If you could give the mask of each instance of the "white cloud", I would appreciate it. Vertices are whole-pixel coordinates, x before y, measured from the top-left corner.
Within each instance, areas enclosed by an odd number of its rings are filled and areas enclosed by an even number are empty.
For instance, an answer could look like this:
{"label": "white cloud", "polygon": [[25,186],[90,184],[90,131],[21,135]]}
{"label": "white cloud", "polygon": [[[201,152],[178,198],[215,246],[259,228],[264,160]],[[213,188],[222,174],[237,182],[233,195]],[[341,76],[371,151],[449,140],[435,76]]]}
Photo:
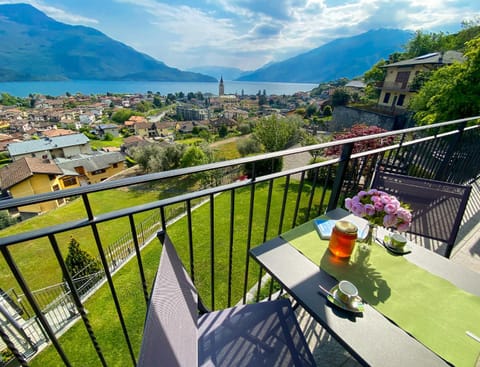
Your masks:
{"label": "white cloud", "polygon": [[[206,64],[232,66],[248,69],[256,68],[267,62],[281,60],[317,47],[336,38],[351,36],[376,28],[394,28],[431,31],[449,31],[460,28],[462,20],[471,19],[480,13],[479,1],[437,0],[239,0],[104,0],[99,4],[91,0],[82,1],[82,9],[58,0],[29,0],[30,3],[57,20],[72,24],[83,24],[92,26],[113,37],[172,66],[183,68]],[[0,0],[0,3],[10,3],[15,1]],[[104,11],[98,11],[100,4]]]}
{"label": "white cloud", "polygon": [[[98,24],[98,20],[91,18],[68,12],[60,8],[48,5],[41,1],[29,0],[24,0],[21,2],[29,4],[33,6],[52,18],[60,22],[63,22],[69,24],[73,24],[94,25]],[[11,4],[18,3],[18,0],[0,0],[0,4]]]}

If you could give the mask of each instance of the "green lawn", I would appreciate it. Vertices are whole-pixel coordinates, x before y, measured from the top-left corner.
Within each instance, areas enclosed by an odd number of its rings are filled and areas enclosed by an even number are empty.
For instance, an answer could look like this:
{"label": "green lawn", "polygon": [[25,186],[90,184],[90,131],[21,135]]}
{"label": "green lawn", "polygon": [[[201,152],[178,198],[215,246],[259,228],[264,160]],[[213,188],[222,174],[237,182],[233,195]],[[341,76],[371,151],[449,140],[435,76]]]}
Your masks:
{"label": "green lawn", "polygon": [[[38,289],[58,283],[62,281],[61,273],[52,249],[46,237],[16,245],[11,247],[12,256],[33,291]],[[45,214],[7,228],[0,232],[1,236],[23,233],[38,228],[42,228],[84,218],[86,214],[81,199],[77,199],[64,206]],[[89,195],[94,214],[100,214],[114,210],[146,203],[158,199],[159,191],[134,191],[112,190]],[[80,243],[81,248],[95,256],[99,254],[90,228],[86,227],[74,231],[61,233],[55,236],[65,258],[71,235]],[[121,235],[129,231],[128,219],[121,219],[98,225],[103,245],[110,245]],[[4,290],[14,287],[17,292],[22,292],[12,276],[2,256],[0,262],[0,284]],[[137,215],[136,220],[141,221],[148,213]]]}
{"label": "green lawn", "polygon": [[[109,366],[124,366],[130,364],[128,350],[121,331],[109,289],[106,284],[92,297],[86,303],[89,319]],[[136,358],[139,350],[146,308],[141,290],[140,279],[136,261],[131,261],[115,275],[114,280]],[[214,218],[215,226],[214,262],[215,284],[215,309],[227,306],[228,274],[229,215],[230,211],[230,193],[225,193],[216,197],[214,203],[215,214]],[[243,297],[243,282],[245,271],[250,188],[237,190],[235,198],[235,234],[233,252],[232,302],[235,303]],[[192,219],[195,258],[196,284],[204,301],[210,306],[211,291],[210,274],[211,269],[210,256],[210,239],[209,226],[204,224],[210,214],[210,205],[206,204],[193,212]],[[82,322],[78,322],[60,338],[60,343],[74,366],[98,366],[99,362]],[[268,185],[257,185],[253,217],[252,239],[251,244],[255,246],[263,242],[263,230],[268,190]],[[268,232],[269,239],[277,235],[284,186],[282,182],[274,184]],[[181,257],[188,268],[188,250],[186,246],[187,222],[185,218],[169,226],[168,231],[177,247]],[[156,240],[142,251],[142,257],[148,282],[149,290],[157,267],[160,247]],[[32,366],[48,366],[61,364],[54,349],[50,346],[32,361]],[[291,227],[298,184],[291,183],[283,227],[283,232]],[[258,268],[254,261],[250,261],[249,274],[249,286],[253,285],[258,277]],[[303,190],[300,208],[306,208],[311,187],[306,185]],[[304,211],[300,210],[299,217],[305,216]],[[319,192],[313,201],[318,202]]]}
{"label": "green lawn", "polygon": [[197,137],[193,137],[192,138],[176,140],[175,139],[175,143],[180,144],[189,145],[193,145],[205,142],[205,140],[201,138]]}
{"label": "green lawn", "polygon": [[214,149],[216,156],[220,159],[230,160],[238,158],[240,158],[240,155],[237,148],[237,142],[235,141],[229,141],[226,143],[222,144],[218,144]]}
{"label": "green lawn", "polygon": [[92,149],[99,150],[105,147],[115,147],[120,148],[123,143],[123,137],[115,137],[114,139],[110,141],[104,140],[90,140],[90,145]]}

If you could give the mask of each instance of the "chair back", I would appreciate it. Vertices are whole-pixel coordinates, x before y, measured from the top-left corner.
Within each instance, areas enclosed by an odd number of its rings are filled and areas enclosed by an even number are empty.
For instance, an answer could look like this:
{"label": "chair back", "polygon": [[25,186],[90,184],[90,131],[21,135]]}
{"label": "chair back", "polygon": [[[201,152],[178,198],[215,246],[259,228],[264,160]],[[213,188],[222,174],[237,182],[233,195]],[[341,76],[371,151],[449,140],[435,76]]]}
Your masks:
{"label": "chair back", "polygon": [[443,256],[450,257],[458,232],[471,190],[471,186],[455,184],[433,180],[377,171],[372,184],[372,188],[378,189],[384,191],[397,197],[401,201],[411,206],[413,218],[412,224],[408,232],[444,242],[448,245]]}
{"label": "chair back", "polygon": [[197,307],[198,295],[194,285],[182,264],[168,235],[159,232],[159,237],[164,236],[161,258],[150,299],[145,325],[138,366],[182,366],[189,367],[198,365],[198,346],[197,342],[198,334],[197,327],[198,311]]}

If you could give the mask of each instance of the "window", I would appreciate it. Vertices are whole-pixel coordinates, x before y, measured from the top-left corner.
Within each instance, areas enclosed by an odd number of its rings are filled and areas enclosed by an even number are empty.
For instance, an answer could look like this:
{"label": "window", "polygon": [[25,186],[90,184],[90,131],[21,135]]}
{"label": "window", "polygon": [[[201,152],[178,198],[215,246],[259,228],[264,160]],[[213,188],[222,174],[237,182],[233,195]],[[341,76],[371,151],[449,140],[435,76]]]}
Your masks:
{"label": "window", "polygon": [[404,101],[405,97],[405,95],[404,94],[400,94],[399,99],[398,97],[397,105],[399,106],[403,106]]}
{"label": "window", "polygon": [[90,173],[93,175],[96,175],[101,174],[106,172],[106,170],[104,169],[98,169],[100,170],[96,170]]}
{"label": "window", "polygon": [[401,88],[404,89],[407,87],[408,81],[410,76],[410,72],[409,71],[405,72],[405,71],[403,72],[398,72],[396,76],[395,82],[401,84]]}
{"label": "window", "polygon": [[63,179],[63,183],[64,187],[72,186],[77,184],[77,181],[75,177],[68,177]]}
{"label": "window", "polygon": [[390,93],[385,93],[384,100],[383,98],[383,103],[388,103],[390,98]]}
{"label": "window", "polygon": [[117,168],[118,167],[118,163],[114,163],[113,166],[113,168]]}

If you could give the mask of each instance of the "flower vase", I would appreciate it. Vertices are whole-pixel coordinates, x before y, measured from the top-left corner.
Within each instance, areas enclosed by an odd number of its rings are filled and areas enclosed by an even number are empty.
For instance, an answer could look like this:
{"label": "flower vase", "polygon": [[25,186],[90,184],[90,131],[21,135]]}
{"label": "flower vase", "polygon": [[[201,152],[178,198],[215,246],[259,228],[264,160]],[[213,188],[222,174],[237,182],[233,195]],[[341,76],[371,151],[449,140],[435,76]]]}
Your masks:
{"label": "flower vase", "polygon": [[367,245],[372,246],[374,244],[377,231],[377,225],[369,223],[368,226],[368,232],[366,237],[364,241]]}
{"label": "flower vase", "polygon": [[376,233],[377,226],[373,224],[369,223],[368,232],[366,238],[363,240],[358,241],[357,246],[357,250],[355,260],[356,263],[361,264],[366,264],[369,262],[372,245],[374,244]]}

